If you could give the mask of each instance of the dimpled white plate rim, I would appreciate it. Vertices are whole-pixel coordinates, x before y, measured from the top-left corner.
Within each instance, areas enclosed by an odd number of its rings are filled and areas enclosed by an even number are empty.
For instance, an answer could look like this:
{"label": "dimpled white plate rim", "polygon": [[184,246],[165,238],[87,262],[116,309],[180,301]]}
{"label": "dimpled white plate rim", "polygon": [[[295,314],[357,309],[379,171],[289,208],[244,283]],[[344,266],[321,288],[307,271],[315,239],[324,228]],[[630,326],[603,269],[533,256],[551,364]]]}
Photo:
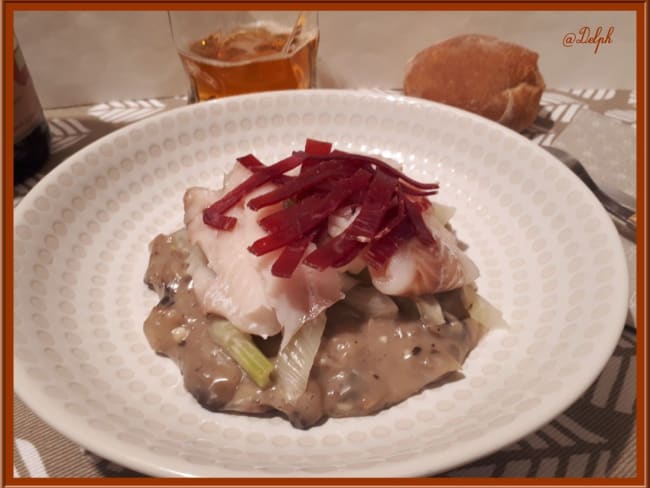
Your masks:
{"label": "dimpled white plate rim", "polygon": [[[612,223],[590,192],[561,164],[525,138],[495,123],[450,107],[404,97],[352,91],[313,90],[265,93],[231,98],[179,108],[123,128],[81,150],[46,176],[15,209],[14,381],[17,394],[45,421],[90,451],[132,469],[155,476],[424,476],[450,469],[501,448],[543,425],[570,405],[592,383],[612,353],[623,326],[627,301],[627,270],[620,242]],[[141,326],[157,298],[143,283],[150,240],[158,233],[173,231],[182,225],[182,195],[192,185],[217,187],[237,156],[253,152],[268,164],[302,147],[308,137],[334,142],[338,148],[396,159],[410,175],[442,184],[437,200],[458,208],[452,222],[481,271],[479,291],[503,311],[510,329],[491,331],[466,360],[463,379],[432,388],[378,414],[363,418],[332,419],[307,431],[296,430],[280,417],[263,418],[207,412],[185,391],[175,364],[151,352]]]}

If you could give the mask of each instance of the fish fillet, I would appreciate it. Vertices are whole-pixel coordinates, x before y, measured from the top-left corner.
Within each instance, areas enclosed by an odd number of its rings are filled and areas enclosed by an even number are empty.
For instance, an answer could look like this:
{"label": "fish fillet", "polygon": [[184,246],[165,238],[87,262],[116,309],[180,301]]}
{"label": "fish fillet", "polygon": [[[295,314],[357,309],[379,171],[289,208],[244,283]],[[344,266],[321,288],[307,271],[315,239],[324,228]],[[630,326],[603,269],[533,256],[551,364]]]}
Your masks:
{"label": "fish fillet", "polygon": [[320,272],[300,264],[290,279],[278,277],[271,275],[271,266],[280,254],[281,249],[258,257],[248,251],[248,246],[266,234],[257,222],[268,214],[277,210],[281,204],[270,206],[255,212],[245,206],[245,201],[272,190],[276,185],[267,184],[255,190],[226,214],[237,218],[237,224],[232,231],[220,231],[207,226],[203,221],[203,210],[220,198],[225,193],[245,180],[251,173],[238,163],[227,176],[222,191],[217,191],[196,187],[188,189],[184,197],[185,221],[190,243],[198,246],[207,259],[207,267],[193,273],[195,294],[204,311],[222,315],[243,331],[265,337],[283,332],[282,347],[286,345],[298,329],[306,322],[314,318],[344,296],[342,292],[343,280],[338,271],[331,269]]}
{"label": "fish fillet", "polygon": [[434,215],[432,207],[423,213],[423,217],[432,234],[436,239],[439,245],[431,247],[424,244],[417,238],[413,238],[400,248],[390,259],[385,267],[381,270],[376,270],[369,268],[373,285],[384,294],[399,296],[414,296],[451,290],[472,282],[479,276],[478,268],[464,252],[459,248],[455,235],[444,227]]}

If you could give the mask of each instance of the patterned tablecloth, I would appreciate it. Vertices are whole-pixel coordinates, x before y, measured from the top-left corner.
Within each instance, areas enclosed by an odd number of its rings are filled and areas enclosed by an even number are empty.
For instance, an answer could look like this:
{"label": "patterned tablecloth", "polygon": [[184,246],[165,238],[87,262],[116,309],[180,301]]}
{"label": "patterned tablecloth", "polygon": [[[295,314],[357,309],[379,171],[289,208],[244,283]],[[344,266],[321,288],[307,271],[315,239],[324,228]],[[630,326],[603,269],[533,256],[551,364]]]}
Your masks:
{"label": "patterned tablecloth", "polygon": [[[592,477],[627,478],[636,476],[636,291],[636,249],[634,243],[622,239],[630,271],[630,312],[627,325],[612,356],[601,374],[584,395],[562,414],[538,431],[490,456],[442,475],[454,477]],[[634,92],[615,90],[585,90],[547,90],[542,99],[542,107],[535,125],[524,134],[538,144],[563,147],[580,159],[598,182],[636,196],[636,100]],[[14,396],[14,477],[132,477],[141,475],[94,456],[58,433],[39,419],[18,397]],[[53,156],[44,171],[15,188],[14,206],[50,170],[70,155],[97,139],[125,125],[166,110],[185,104],[185,98],[178,99],[117,101],[90,106],[46,111],[53,138]]]}

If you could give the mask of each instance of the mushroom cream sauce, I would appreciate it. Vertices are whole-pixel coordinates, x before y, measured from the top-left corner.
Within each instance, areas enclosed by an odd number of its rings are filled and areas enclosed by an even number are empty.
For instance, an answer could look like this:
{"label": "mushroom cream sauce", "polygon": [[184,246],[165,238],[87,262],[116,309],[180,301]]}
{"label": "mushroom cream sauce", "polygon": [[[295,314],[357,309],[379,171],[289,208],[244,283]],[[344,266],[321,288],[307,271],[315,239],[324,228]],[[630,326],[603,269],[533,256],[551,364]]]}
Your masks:
{"label": "mushroom cream sauce", "polygon": [[[152,242],[150,259],[144,282],[162,297],[144,323],[144,332],[151,346],[157,353],[171,358],[180,368],[185,388],[208,410],[258,414],[273,412],[284,414],[296,428],[308,428],[330,417],[345,417],[369,415],[402,401],[450,373],[458,371],[470,351],[475,347],[483,333],[483,326],[469,318],[462,320],[452,319],[441,325],[431,326],[414,314],[400,313],[397,319],[376,318],[360,316],[341,304],[336,304],[327,311],[327,323],[306,390],[295,402],[287,404],[274,386],[261,390],[225,351],[211,340],[208,334],[209,317],[203,314],[192,290],[192,279],[187,272],[187,249],[176,247],[171,236],[159,235]],[[258,346],[270,357],[277,353],[279,339],[275,336],[265,341],[256,339]]]}

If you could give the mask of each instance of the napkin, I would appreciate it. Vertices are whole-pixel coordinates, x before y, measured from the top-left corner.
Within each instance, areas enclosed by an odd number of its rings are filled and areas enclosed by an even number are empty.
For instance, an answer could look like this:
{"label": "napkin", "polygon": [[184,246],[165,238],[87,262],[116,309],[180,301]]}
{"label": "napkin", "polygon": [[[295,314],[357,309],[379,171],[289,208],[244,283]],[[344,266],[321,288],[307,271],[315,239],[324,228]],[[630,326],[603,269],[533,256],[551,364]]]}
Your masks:
{"label": "napkin", "polygon": [[[556,138],[552,145],[565,150],[581,161],[594,180],[605,190],[609,189],[626,193],[636,199],[636,135],[635,112],[633,108],[629,110],[613,110],[600,113],[584,108],[577,112],[570,124]],[[636,327],[636,244],[622,237],[622,243],[626,258],[629,274],[629,287],[630,291],[629,310],[627,323]]]}

